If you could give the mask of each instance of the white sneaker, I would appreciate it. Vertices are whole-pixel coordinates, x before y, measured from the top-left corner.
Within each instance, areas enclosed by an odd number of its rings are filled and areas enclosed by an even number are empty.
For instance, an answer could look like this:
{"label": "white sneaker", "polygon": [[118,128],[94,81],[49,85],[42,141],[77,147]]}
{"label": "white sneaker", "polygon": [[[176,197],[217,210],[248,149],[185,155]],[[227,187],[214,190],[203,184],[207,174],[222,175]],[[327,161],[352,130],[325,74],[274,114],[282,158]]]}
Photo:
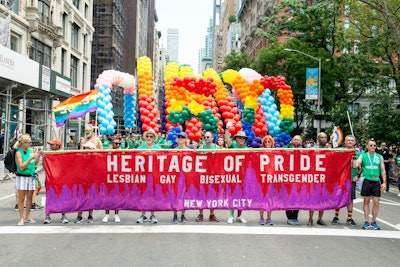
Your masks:
{"label": "white sneaker", "polygon": [[230,216],[227,221],[229,224],[232,224],[234,220],[233,216]]}
{"label": "white sneaker", "polygon": [[151,215],[150,219],[152,224],[157,224],[158,222],[158,221],[155,216],[156,215]]}
{"label": "white sneaker", "polygon": [[102,221],[104,223],[108,223],[109,219],[109,215],[105,215],[105,216]]}
{"label": "white sneaker", "polygon": [[62,224],[67,224],[69,222],[65,215],[62,215],[61,220],[60,220]]}
{"label": "white sneaker", "polygon": [[119,215],[115,215],[115,220],[114,218],[115,222],[116,223],[120,223],[120,219]]}
{"label": "white sneaker", "polygon": [[245,224],[248,222],[241,216],[237,218],[237,220],[244,224]]}

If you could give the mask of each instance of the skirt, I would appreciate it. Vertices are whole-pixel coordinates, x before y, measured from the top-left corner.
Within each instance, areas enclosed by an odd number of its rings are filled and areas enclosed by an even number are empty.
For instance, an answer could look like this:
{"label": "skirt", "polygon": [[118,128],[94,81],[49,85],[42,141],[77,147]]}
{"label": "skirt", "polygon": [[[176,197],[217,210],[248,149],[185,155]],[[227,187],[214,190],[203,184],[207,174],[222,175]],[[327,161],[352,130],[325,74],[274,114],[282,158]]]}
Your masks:
{"label": "skirt", "polygon": [[16,190],[35,190],[36,188],[36,181],[35,176],[16,176],[16,180],[15,178],[16,183],[15,184]]}

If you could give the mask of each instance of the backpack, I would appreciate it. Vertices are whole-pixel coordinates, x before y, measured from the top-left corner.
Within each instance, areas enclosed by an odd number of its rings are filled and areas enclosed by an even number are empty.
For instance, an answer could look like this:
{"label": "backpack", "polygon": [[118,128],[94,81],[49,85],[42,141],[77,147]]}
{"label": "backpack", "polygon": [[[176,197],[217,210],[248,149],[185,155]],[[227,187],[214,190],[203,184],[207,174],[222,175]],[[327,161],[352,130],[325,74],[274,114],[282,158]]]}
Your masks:
{"label": "backpack", "polygon": [[17,167],[15,159],[15,154],[17,150],[17,149],[13,148],[15,149],[10,149],[7,153],[4,159],[4,165],[7,170],[12,173],[14,173],[17,171]]}

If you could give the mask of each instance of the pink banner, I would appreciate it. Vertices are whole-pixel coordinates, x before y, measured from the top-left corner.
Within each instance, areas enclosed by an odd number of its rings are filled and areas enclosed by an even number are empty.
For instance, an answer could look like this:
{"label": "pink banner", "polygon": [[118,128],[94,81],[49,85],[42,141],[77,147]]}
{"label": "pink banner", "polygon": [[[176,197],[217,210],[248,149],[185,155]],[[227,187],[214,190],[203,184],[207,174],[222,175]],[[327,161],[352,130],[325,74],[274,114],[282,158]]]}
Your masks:
{"label": "pink banner", "polygon": [[350,161],[354,152],[350,150],[329,150],[287,149],[259,150],[244,150],[196,151],[188,150],[182,151],[170,150],[150,151],[130,150],[74,151],[50,152],[45,154],[44,160],[46,175],[46,213],[86,211],[91,209],[108,210],[163,211],[190,209],[204,209],[281,210],[293,209],[312,210],[323,210],[339,208],[347,205],[350,199],[351,185]]}

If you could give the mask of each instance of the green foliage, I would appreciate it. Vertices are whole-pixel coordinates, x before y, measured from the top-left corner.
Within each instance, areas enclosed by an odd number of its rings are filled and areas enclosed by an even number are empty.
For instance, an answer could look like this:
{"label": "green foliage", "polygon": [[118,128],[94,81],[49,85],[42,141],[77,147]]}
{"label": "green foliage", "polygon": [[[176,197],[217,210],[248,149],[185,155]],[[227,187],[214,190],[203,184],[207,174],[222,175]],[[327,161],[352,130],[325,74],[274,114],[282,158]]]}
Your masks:
{"label": "green foliage", "polygon": [[236,22],[237,20],[235,15],[231,14],[228,19],[229,23],[230,24]]}
{"label": "green foliage", "polygon": [[242,68],[248,68],[252,66],[252,62],[254,61],[250,56],[244,53],[239,53],[232,49],[231,53],[224,58],[225,65],[223,67],[223,71],[228,69],[232,69],[238,71]]}

